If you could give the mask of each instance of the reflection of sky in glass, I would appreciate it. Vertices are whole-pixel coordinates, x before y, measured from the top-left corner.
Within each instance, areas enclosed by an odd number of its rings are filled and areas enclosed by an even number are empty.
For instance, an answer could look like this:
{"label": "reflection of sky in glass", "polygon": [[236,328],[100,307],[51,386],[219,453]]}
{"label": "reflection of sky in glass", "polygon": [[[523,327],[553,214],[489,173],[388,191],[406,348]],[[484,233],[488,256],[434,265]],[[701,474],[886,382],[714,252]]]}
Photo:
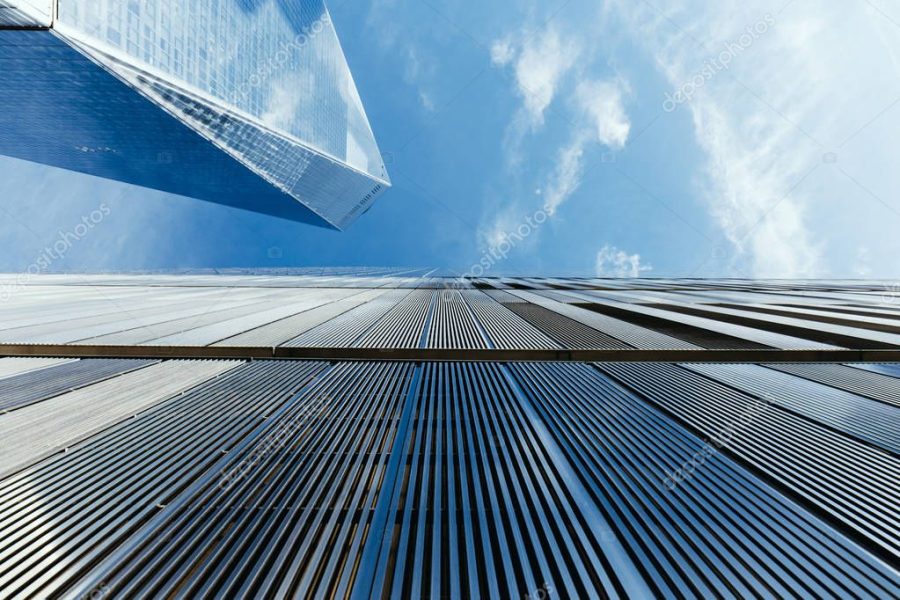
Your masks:
{"label": "reflection of sky in glass", "polygon": [[322,0],[145,0],[125,2],[118,0],[68,0],[60,5],[59,20],[62,30],[91,44],[99,42],[117,53],[136,59],[145,67],[256,119],[260,124],[288,135],[378,178],[386,178],[379,153],[330,18]]}
{"label": "reflection of sky in glass", "polygon": [[0,4],[0,27],[7,26],[50,26],[52,10],[52,0],[2,0]]}

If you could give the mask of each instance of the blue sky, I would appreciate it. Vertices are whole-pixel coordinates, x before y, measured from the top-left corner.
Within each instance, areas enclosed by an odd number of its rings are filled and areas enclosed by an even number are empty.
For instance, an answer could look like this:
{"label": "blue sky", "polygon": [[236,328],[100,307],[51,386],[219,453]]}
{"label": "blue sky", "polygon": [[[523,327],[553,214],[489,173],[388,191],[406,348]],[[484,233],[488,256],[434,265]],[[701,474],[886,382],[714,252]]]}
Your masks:
{"label": "blue sky", "polygon": [[328,6],[395,186],[346,232],[333,232],[0,157],[0,207],[7,215],[0,230],[2,271],[26,270],[46,246],[104,202],[110,214],[52,266],[56,270],[325,266],[426,266],[488,274],[641,276],[900,277],[900,171],[897,167],[900,128],[900,7],[884,0],[792,0],[736,2],[590,0],[474,2],[470,0],[334,0]]}

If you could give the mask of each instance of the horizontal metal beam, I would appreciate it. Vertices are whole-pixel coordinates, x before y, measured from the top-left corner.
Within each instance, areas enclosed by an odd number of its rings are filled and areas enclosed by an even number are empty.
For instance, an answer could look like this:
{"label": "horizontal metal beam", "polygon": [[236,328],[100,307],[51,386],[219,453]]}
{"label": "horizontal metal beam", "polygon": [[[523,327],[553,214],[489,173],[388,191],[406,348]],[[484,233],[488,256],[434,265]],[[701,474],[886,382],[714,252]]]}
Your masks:
{"label": "horizontal metal beam", "polygon": [[900,362],[900,350],[792,350],[770,349],[748,350],[706,350],[589,349],[583,350],[536,349],[514,349],[359,348],[259,347],[235,346],[168,346],[29,344],[0,344],[0,357],[121,358],[190,359],[279,359],[397,361],[567,362],[666,362],[797,363],[896,362]]}
{"label": "horizontal metal beam", "polygon": [[0,31],[48,31],[53,28],[49,26],[39,25],[0,25]]}

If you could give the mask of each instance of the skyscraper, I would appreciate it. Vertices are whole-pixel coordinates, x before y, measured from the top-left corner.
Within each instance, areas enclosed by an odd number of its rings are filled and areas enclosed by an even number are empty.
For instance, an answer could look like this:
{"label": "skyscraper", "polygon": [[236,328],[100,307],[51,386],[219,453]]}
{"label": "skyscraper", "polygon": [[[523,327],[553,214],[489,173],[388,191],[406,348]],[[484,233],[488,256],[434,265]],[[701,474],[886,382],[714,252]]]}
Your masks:
{"label": "skyscraper", "polygon": [[0,597],[154,597],[279,598],[900,597],[900,295],[895,287],[876,282],[523,278],[446,279],[403,269],[319,270],[271,272],[1,277],[0,364]]}
{"label": "skyscraper", "polygon": [[322,0],[145,0],[130,3],[106,0],[13,0],[0,6],[0,153],[71,170],[318,225],[343,228],[370,207],[377,196],[391,184],[329,14]]}

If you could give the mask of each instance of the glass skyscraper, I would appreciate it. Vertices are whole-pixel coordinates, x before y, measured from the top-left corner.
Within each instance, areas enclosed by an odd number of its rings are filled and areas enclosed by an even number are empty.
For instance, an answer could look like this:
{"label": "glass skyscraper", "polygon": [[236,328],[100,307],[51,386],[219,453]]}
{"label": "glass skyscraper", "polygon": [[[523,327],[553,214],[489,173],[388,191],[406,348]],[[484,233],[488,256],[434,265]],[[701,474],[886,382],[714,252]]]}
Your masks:
{"label": "glass skyscraper", "polygon": [[126,182],[301,221],[342,228],[366,210],[390,181],[328,12],[322,0],[21,0],[13,0],[10,6],[0,6],[0,153]]}

